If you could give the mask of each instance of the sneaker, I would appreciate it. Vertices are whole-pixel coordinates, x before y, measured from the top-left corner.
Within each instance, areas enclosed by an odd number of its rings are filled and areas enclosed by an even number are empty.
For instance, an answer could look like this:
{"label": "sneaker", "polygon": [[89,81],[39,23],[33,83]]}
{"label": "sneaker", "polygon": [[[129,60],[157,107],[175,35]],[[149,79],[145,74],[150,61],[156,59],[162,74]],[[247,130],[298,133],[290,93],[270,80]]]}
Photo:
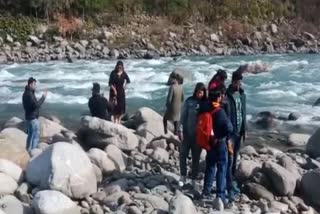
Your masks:
{"label": "sneaker", "polygon": [[180,179],[180,181],[178,183],[179,187],[183,187],[184,186],[186,182],[186,179],[183,175]]}

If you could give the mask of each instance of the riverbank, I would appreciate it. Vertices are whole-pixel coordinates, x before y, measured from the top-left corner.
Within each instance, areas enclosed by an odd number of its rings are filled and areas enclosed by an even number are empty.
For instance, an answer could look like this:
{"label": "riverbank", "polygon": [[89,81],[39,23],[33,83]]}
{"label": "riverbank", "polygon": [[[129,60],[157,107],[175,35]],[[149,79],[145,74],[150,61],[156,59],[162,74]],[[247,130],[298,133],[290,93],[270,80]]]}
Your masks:
{"label": "riverbank", "polygon": [[52,26],[41,23],[33,23],[30,35],[23,37],[3,31],[0,37],[0,63],[21,63],[44,62],[59,60],[65,60],[72,62],[77,59],[95,60],[100,59],[155,59],[161,57],[200,56],[214,56],[247,55],[278,53],[319,53],[318,42],[319,36],[317,28],[301,20],[278,19],[257,25],[253,25],[242,21],[232,20],[221,21],[212,26],[194,22],[188,22],[183,25],[176,25],[163,17],[133,16],[126,24],[112,24],[108,26],[88,28],[88,24],[80,19],[64,20],[68,23],[79,23],[71,37],[63,37],[57,32],[52,32]]}
{"label": "riverbank", "polygon": [[[80,119],[77,131],[73,132],[63,127],[57,118],[40,118],[41,130],[41,144],[31,152],[31,160],[25,149],[26,135],[23,131],[23,121],[16,118],[8,121],[0,132],[0,179],[1,183],[0,192],[4,196],[0,198],[1,209],[6,213],[23,214],[48,213],[58,208],[60,214],[71,213],[75,214],[92,213],[96,214],[113,212],[122,213],[153,213],[157,212],[173,214],[223,213],[223,206],[212,204],[213,199],[201,199],[202,180],[204,175],[205,153],[201,154],[200,169],[200,174],[195,190],[188,184],[182,188],[178,187],[179,175],[179,149],[181,142],[171,133],[164,135],[161,115],[148,108],[141,108],[129,117],[124,126],[115,124],[87,116]],[[313,187],[318,185],[320,173],[320,163],[316,160],[320,154],[317,140],[301,135],[291,136],[290,141],[300,145],[300,149],[287,145],[293,149],[277,149],[275,145],[285,144],[283,135],[272,133],[267,134],[249,132],[247,140],[240,152],[240,164],[237,171],[237,177],[240,182],[241,195],[228,207],[224,211],[230,213],[309,213],[317,213],[314,208],[319,206],[319,192]]]}

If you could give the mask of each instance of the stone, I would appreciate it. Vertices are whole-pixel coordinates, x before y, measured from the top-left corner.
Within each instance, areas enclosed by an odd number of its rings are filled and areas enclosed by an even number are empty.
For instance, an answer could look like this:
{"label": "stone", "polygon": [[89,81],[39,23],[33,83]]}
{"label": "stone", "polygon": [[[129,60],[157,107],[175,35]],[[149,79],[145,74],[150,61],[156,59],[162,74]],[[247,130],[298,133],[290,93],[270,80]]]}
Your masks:
{"label": "stone", "polygon": [[199,48],[202,54],[203,53],[208,53],[208,50],[206,46],[204,45],[200,45]]}
{"label": "stone", "polygon": [[160,140],[155,140],[151,142],[150,143],[148,146],[148,148],[155,149],[158,147],[164,149],[168,148],[167,147],[167,143],[165,139],[158,139]]}
{"label": "stone", "polygon": [[254,173],[260,170],[262,166],[261,163],[255,162],[257,161],[249,160],[241,160],[239,165],[237,169],[236,176],[240,181],[245,181],[249,179]]}
{"label": "stone", "polygon": [[288,209],[289,211],[289,206],[286,204],[276,201],[272,201],[270,204],[270,209],[273,210],[280,211],[282,213],[287,213]]}
{"label": "stone", "polygon": [[0,173],[3,173],[10,176],[12,178],[18,183],[23,179],[23,172],[21,168],[21,167],[14,163],[8,160],[4,159],[0,159]]}
{"label": "stone", "polygon": [[271,181],[272,186],[277,194],[281,196],[293,195],[295,191],[297,180],[297,178],[289,171],[283,167],[276,163],[270,162],[268,162],[263,164],[263,170]]}
{"label": "stone", "polygon": [[121,205],[123,201],[120,201],[124,198],[130,198],[130,196],[127,192],[121,191],[120,192],[116,192],[104,198],[103,203],[104,204],[108,206],[112,206],[116,205],[117,206]]}
{"label": "stone", "polygon": [[25,148],[26,146],[27,134],[22,131],[16,128],[6,128],[0,132],[0,143],[5,142],[14,143],[12,144],[18,145],[21,147]]}
{"label": "stone", "polygon": [[153,195],[144,194],[138,193],[138,194],[133,195],[134,199],[145,201],[149,203],[153,208],[154,209],[165,211],[165,212],[169,210],[169,204],[164,200],[161,197]]}
{"label": "stone", "polygon": [[269,201],[273,201],[274,199],[274,195],[264,187],[258,184],[254,183],[250,183],[246,184],[244,189],[246,193],[251,199],[258,200],[262,198],[263,199],[265,199]]}
{"label": "stone", "polygon": [[275,120],[275,115],[273,113],[269,112],[260,112],[257,116],[256,125],[261,128],[264,129],[271,129],[275,127],[276,125],[275,121],[274,118]]}
{"label": "stone", "polygon": [[97,185],[96,178],[92,163],[86,154],[80,146],[63,142],[59,142],[52,145],[38,156],[31,160],[26,169],[26,178],[29,183],[42,189],[47,189],[60,191],[70,197],[80,199],[97,191]]}
{"label": "stone", "polygon": [[142,211],[136,206],[130,206],[128,209],[128,214],[142,214]]}
{"label": "stone", "polygon": [[41,44],[41,40],[37,37],[32,35],[30,35],[28,39],[36,46],[39,46]]}
{"label": "stone", "polygon": [[285,155],[280,158],[279,159],[279,164],[289,171],[290,173],[291,171],[293,177],[294,175],[297,182],[301,180],[301,175],[300,175],[298,167],[295,161],[290,157]]}
{"label": "stone", "polygon": [[103,174],[107,174],[112,172],[116,170],[116,166],[114,162],[108,157],[107,153],[99,149],[95,148],[91,148],[88,152],[88,156],[93,164],[94,164],[99,167],[99,168]]}
{"label": "stone", "polygon": [[113,37],[113,33],[108,31],[103,31],[103,34],[104,38],[108,40],[109,39]]}
{"label": "stone", "polygon": [[218,211],[223,212],[224,210],[224,204],[221,198],[215,198],[213,201],[212,205],[213,209]]}
{"label": "stone", "polygon": [[93,169],[97,180],[97,182],[101,182],[103,180],[103,176],[102,172],[100,168],[94,164],[92,164]]}
{"label": "stone", "polygon": [[288,142],[289,145],[292,146],[298,147],[307,145],[308,142],[311,137],[311,135],[305,134],[301,134],[293,133],[289,135]]}
{"label": "stone", "polygon": [[9,43],[13,43],[14,41],[12,37],[12,35],[11,37],[8,33],[6,36],[6,41]]}
{"label": "stone", "polygon": [[80,44],[85,48],[88,46],[89,42],[86,40],[80,40]]}
{"label": "stone", "polygon": [[147,49],[150,50],[156,50],[155,46],[151,43],[149,43],[151,42],[147,43]]}
{"label": "stone", "polygon": [[258,154],[256,150],[253,146],[250,145],[248,146],[243,147],[240,151],[240,154],[245,155],[252,156],[252,155],[254,156],[258,156]]}
{"label": "stone", "polygon": [[97,204],[94,204],[90,209],[90,213],[95,214],[104,214],[104,212],[101,206]]}
{"label": "stone", "polygon": [[85,116],[81,120],[81,127],[78,133],[78,136],[82,143],[89,147],[96,147],[104,149],[108,144],[113,144],[122,150],[128,151],[133,150],[137,147],[139,143],[139,139],[133,132],[133,131],[121,125],[117,124],[94,117]]}
{"label": "stone", "polygon": [[306,146],[306,153],[312,157],[313,158],[315,158],[320,157],[320,129],[318,129],[310,138]]}
{"label": "stone", "polygon": [[169,206],[169,214],[196,214],[198,213],[196,208],[191,199],[185,195],[180,193],[181,194],[178,194],[171,199]]}
{"label": "stone", "polygon": [[303,32],[303,36],[304,35],[306,39],[311,40],[315,40],[315,36],[312,34],[307,32]]}
{"label": "stone", "polygon": [[23,183],[19,186],[15,192],[16,197],[21,201],[25,203],[29,203],[28,204],[32,201],[31,200],[28,193],[29,191],[30,193],[31,187],[28,183],[25,182]]}
{"label": "stone", "polygon": [[79,52],[83,57],[85,55],[86,51],[85,46],[84,48],[81,44],[77,43],[74,45],[75,50],[79,51]]}
{"label": "stone", "polygon": [[157,137],[164,135],[164,129],[161,127],[160,129],[159,126],[162,122],[158,121],[154,122],[147,122],[142,124],[136,129],[136,133],[140,136],[144,138],[146,138],[147,141],[150,142],[152,141]]}
{"label": "stone", "polygon": [[128,162],[127,159],[126,155],[122,153],[122,151],[116,146],[111,144],[106,147],[105,151],[110,159],[114,162],[115,165],[117,170],[121,172],[122,172],[126,169],[127,163]]}
{"label": "stone", "polygon": [[45,190],[37,193],[34,198],[32,204],[32,206],[37,214],[80,214],[80,210],[74,202],[69,198],[60,192],[52,190]]}
{"label": "stone", "polygon": [[294,121],[298,120],[301,116],[299,113],[295,112],[294,113],[290,113],[288,117],[289,122],[290,121]]}
{"label": "stone", "polygon": [[213,33],[210,35],[210,39],[211,41],[219,43],[220,41],[219,36],[217,34]]}
{"label": "stone", "polygon": [[298,48],[300,48],[304,46],[305,45],[305,41],[300,38],[295,38],[290,40],[292,41],[290,42],[294,43],[294,45]]}
{"label": "stone", "polygon": [[120,55],[119,51],[115,49],[112,49],[109,54],[111,58],[116,59],[118,59]]}
{"label": "stone", "polygon": [[43,117],[40,117],[39,119],[41,127],[41,132],[40,134],[41,138],[51,138],[56,135],[63,135],[63,132],[68,132],[69,130],[62,126],[58,123],[51,120],[47,119]]}
{"label": "stone", "polygon": [[0,212],[1,214],[1,209],[4,214],[31,214],[33,213],[31,209],[29,207],[25,206],[15,197],[11,195],[6,195],[0,198]]}
{"label": "stone", "polygon": [[3,173],[0,173],[0,195],[4,195],[13,194],[18,187],[17,182],[11,177],[10,176]]}
{"label": "stone", "polygon": [[277,34],[278,32],[278,28],[276,24],[271,24],[270,29],[271,27],[271,33],[273,34]]}
{"label": "stone", "polygon": [[316,206],[320,206],[320,199],[319,201],[320,195],[320,189],[318,188],[320,184],[320,169],[315,169],[317,170],[312,170],[308,172],[302,176],[301,185],[302,190],[304,198],[309,201]]}
{"label": "stone", "polygon": [[174,33],[172,32],[169,32],[169,37],[174,39],[178,36]]}
{"label": "stone", "polygon": [[166,150],[159,147],[157,147],[153,152],[151,156],[152,156],[153,160],[158,161],[160,163],[168,163],[169,161],[169,154]]}

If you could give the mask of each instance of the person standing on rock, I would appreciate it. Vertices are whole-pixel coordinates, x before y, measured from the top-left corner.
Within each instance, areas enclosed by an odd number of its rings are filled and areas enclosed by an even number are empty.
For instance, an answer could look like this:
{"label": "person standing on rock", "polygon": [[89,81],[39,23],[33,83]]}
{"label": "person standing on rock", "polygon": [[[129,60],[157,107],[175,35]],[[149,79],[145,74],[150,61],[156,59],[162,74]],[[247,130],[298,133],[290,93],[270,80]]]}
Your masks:
{"label": "person standing on rock", "polygon": [[92,117],[95,117],[106,120],[110,120],[110,115],[113,108],[112,104],[106,98],[100,94],[100,84],[98,83],[93,83],[92,93],[92,97],[89,99],[89,103],[88,104],[91,114]]}
{"label": "person standing on rock", "polygon": [[228,147],[229,155],[228,162],[227,185],[230,200],[233,200],[235,195],[236,194],[240,193],[237,183],[234,178],[235,178],[236,169],[238,156],[241,145],[241,141],[244,141],[246,136],[246,97],[244,91],[241,86],[241,84],[243,77],[241,72],[235,71],[232,75],[232,81],[230,85],[227,90],[227,95],[226,97],[227,101],[225,106],[226,112],[234,128],[232,135],[228,141]]}
{"label": "person standing on rock", "polygon": [[110,92],[109,100],[112,102],[114,107],[113,112],[113,122],[114,122],[120,125],[122,116],[125,114],[126,110],[126,98],[125,91],[126,85],[130,83],[130,80],[128,75],[124,70],[124,66],[122,61],[118,61],[114,70],[111,72],[109,80]]}
{"label": "person standing on rock", "polygon": [[227,72],[225,70],[219,69],[215,75],[213,76],[208,85],[208,90],[211,91],[209,90],[214,90],[222,86],[225,86],[225,82],[227,78]]}
{"label": "person standing on rock", "polygon": [[216,177],[216,200],[221,200],[225,205],[227,202],[225,194],[226,184],[226,178],[228,166],[228,158],[227,137],[233,133],[233,127],[223,108],[222,109],[221,104],[223,97],[223,91],[218,88],[209,92],[209,102],[207,103],[207,107],[201,107],[200,111],[211,112],[212,116],[213,135],[209,143],[211,148],[207,150],[206,163],[206,167],[205,174],[203,191],[202,193],[203,197],[210,197],[215,177]]}
{"label": "person standing on rock", "polygon": [[167,134],[168,132],[167,124],[168,120],[173,121],[174,125],[174,134],[178,136],[178,122],[180,119],[181,108],[183,103],[184,97],[183,89],[182,84],[179,84],[180,78],[178,74],[176,74],[172,76],[172,83],[169,89],[168,95],[167,96],[166,107],[166,111],[164,115],[163,121],[164,127],[164,133]]}
{"label": "person standing on rock", "polygon": [[206,91],[206,86],[202,83],[197,83],[195,87],[193,95],[188,98],[185,102],[183,106],[181,116],[179,133],[179,137],[182,142],[180,150],[180,165],[181,179],[179,183],[180,187],[184,186],[186,181],[187,171],[187,158],[191,149],[192,155],[192,185],[195,186],[195,181],[198,177],[199,165],[200,157],[202,149],[196,142],[196,133],[197,119],[199,107],[200,103],[207,100]]}
{"label": "person standing on rock", "polygon": [[22,100],[23,100],[23,105],[25,113],[25,117],[27,128],[28,137],[27,138],[27,143],[26,147],[28,152],[31,152],[32,149],[36,148],[39,142],[40,138],[40,126],[38,118],[39,118],[39,110],[41,106],[44,102],[47,95],[47,90],[45,90],[41,98],[38,101],[35,95],[36,83],[36,79],[32,78],[32,77],[28,79],[28,82],[24,92]]}

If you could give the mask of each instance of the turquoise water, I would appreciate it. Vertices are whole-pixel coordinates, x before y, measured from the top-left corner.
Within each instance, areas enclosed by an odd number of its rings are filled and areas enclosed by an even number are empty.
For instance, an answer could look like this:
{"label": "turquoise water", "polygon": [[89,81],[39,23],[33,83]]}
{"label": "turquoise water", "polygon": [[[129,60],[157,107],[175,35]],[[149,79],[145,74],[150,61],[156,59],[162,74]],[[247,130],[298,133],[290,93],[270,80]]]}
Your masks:
{"label": "turquoise water", "polygon": [[[261,62],[267,63],[270,67],[270,72],[256,75],[249,74],[245,75],[243,86],[247,94],[249,118],[261,111],[271,111],[283,115],[298,111],[302,116],[296,123],[304,124],[317,123],[311,120],[316,116],[320,116],[320,107],[312,108],[313,102],[320,97],[320,55],[264,55],[259,56],[215,57],[202,57],[180,58],[175,62],[170,58],[164,58],[156,60],[124,60],[125,69],[128,73],[132,82],[127,88],[128,105],[127,110],[131,112],[140,107],[147,106],[152,108],[161,113],[165,110],[165,101],[167,90],[166,82],[169,74],[176,66],[188,70],[187,79],[184,88],[186,96],[191,95],[195,82],[208,82],[217,69],[222,68],[227,69],[230,74],[240,65],[248,63]],[[38,88],[39,92],[46,87],[49,91],[48,97],[41,111],[44,115],[48,114],[57,116],[69,125],[79,120],[80,116],[88,112],[87,103],[91,92],[92,82],[100,82],[106,95],[108,93],[107,84],[110,73],[117,61],[78,61],[74,63],[59,62],[24,64],[0,65],[0,117],[2,121],[14,116],[24,117],[21,102],[21,98],[27,78],[32,76],[39,80]],[[229,75],[228,84],[232,76]]]}

